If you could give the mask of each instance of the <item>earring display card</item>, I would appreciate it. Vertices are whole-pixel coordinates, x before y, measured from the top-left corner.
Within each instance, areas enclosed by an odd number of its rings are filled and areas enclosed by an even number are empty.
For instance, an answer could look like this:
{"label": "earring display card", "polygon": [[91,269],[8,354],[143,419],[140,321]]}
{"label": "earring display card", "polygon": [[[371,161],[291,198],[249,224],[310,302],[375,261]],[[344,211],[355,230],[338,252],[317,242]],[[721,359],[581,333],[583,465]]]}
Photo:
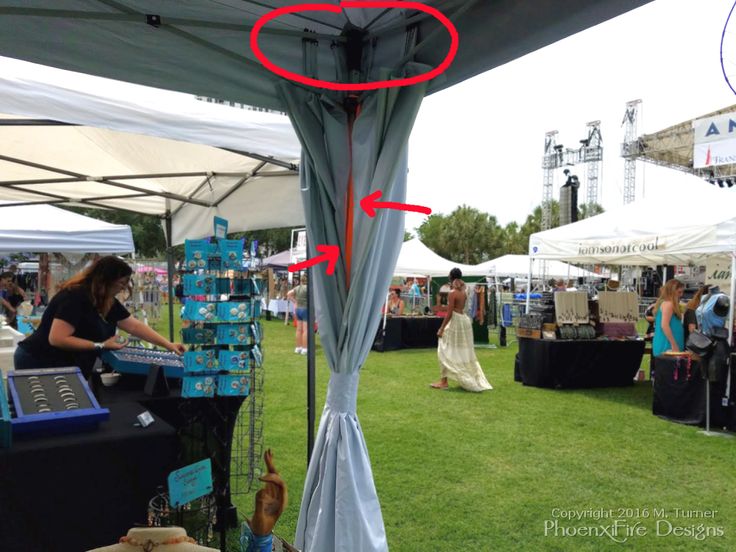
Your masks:
{"label": "earring display card", "polygon": [[184,369],[186,374],[204,372],[217,371],[216,352],[211,349],[198,351],[188,351],[184,353]]}
{"label": "earring display card", "polygon": [[215,396],[216,384],[216,376],[197,375],[199,376],[185,376],[183,379],[181,396],[187,398],[210,398]]}
{"label": "earring display card", "polygon": [[254,341],[251,328],[252,324],[247,325],[229,324],[222,324],[218,326],[216,339],[218,344],[237,345],[251,345]]}
{"label": "earring display card", "polygon": [[99,422],[109,419],[109,410],[101,407],[87,385],[78,367],[15,371],[8,374],[8,385],[14,416],[11,420],[14,435],[37,433],[64,433],[87,430],[96,428]]}
{"label": "earring display card", "polygon": [[250,387],[249,377],[245,375],[230,374],[218,376],[216,395],[223,396],[240,396],[244,397],[249,395]]}
{"label": "earring display card", "polygon": [[242,371],[249,370],[250,364],[250,355],[248,351],[219,351],[218,362],[220,369],[231,371]]}

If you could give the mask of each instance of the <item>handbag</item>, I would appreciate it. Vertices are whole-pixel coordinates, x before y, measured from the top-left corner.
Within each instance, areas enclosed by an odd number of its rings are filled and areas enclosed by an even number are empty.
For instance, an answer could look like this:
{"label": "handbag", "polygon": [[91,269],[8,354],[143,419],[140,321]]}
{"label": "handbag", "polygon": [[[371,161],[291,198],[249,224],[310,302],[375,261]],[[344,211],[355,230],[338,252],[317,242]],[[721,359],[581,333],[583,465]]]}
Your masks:
{"label": "handbag", "polygon": [[685,348],[700,356],[704,356],[708,354],[713,350],[715,343],[712,339],[701,332],[696,330],[689,334]]}

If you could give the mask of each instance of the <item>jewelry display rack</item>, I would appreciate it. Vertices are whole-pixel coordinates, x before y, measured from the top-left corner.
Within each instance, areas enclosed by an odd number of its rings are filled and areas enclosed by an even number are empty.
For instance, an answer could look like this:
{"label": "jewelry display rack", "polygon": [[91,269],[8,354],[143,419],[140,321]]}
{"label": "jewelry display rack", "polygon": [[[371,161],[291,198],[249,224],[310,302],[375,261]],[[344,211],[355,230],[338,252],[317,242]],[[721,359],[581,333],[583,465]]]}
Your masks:
{"label": "jewelry display rack", "polygon": [[182,379],[181,400],[178,406],[180,448],[179,465],[183,466],[207,458],[212,460],[213,493],[208,497],[172,512],[174,523],[186,527],[189,534],[203,544],[211,543],[215,533],[220,534],[220,549],[225,551],[227,529],[238,527],[237,511],[230,498],[234,495],[247,493],[260,474],[259,462],[262,449],[262,390],[263,378],[260,315],[260,284],[243,265],[243,241],[220,239],[211,243],[207,240],[186,240],[185,245],[185,271],[182,275],[186,300],[181,319],[189,326],[182,329],[182,341],[189,347],[184,356],[184,370]]}

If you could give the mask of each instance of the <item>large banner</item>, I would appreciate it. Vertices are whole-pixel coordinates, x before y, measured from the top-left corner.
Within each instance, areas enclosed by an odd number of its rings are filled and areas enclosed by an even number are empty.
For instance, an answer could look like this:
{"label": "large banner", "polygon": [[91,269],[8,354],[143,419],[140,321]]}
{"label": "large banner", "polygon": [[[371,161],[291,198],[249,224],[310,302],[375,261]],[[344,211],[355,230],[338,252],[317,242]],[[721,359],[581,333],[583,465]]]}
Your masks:
{"label": "large banner", "polygon": [[706,268],[706,273],[705,284],[711,286],[718,285],[722,291],[729,293],[731,282],[731,262],[729,257],[712,257],[707,259]]}
{"label": "large banner", "polygon": [[721,165],[736,164],[736,112],[693,121],[694,139],[693,164],[694,168],[702,168]]}

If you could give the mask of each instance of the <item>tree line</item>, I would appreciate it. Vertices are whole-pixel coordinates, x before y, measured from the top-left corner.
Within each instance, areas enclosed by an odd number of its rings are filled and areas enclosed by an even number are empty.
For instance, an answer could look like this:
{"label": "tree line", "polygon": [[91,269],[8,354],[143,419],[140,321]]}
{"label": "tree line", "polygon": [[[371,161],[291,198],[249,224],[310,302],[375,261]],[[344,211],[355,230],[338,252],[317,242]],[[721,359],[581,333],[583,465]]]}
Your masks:
{"label": "tree line", "polygon": [[[441,256],[458,263],[477,264],[507,254],[527,254],[529,236],[541,230],[542,206],[538,205],[520,226],[516,221],[501,227],[495,216],[463,204],[448,215],[436,214],[430,215],[416,230],[417,236],[428,247]],[[166,251],[166,243],[160,217],[122,211],[66,207],[75,212],[114,224],[130,225],[138,255],[142,258],[164,258]],[[288,249],[291,241],[291,228],[277,228],[230,235],[235,239],[245,237],[249,240],[256,239],[266,256]],[[580,205],[577,218],[581,219],[603,212],[603,208],[595,203],[590,209],[587,205]],[[559,227],[559,202],[552,200],[552,227]],[[183,245],[175,248],[175,258],[183,257]],[[404,240],[413,237],[409,232],[405,232]]]}

